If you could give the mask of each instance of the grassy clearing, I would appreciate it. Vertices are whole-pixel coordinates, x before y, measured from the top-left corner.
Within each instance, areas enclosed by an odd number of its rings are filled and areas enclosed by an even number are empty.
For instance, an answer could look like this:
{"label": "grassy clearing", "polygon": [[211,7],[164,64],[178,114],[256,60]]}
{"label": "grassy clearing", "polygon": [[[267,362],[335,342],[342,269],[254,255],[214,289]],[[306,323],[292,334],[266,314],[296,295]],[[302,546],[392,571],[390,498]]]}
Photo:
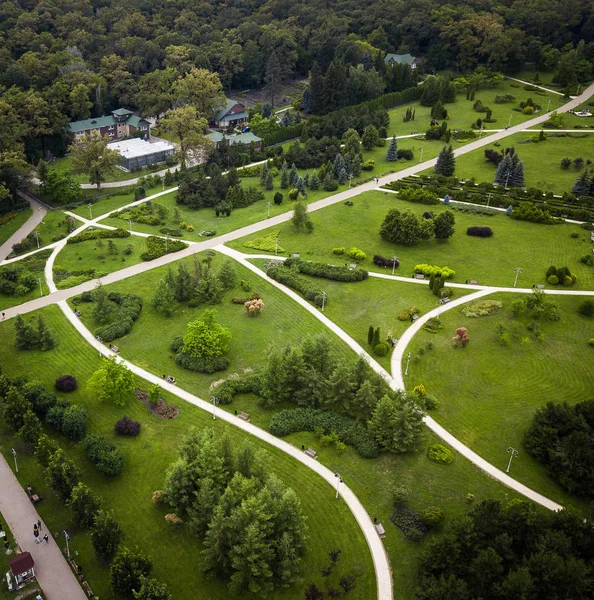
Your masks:
{"label": "grassy clearing", "polygon": [[[181,408],[180,416],[173,421],[161,421],[150,415],[141,403],[130,399],[124,409],[98,403],[86,394],[83,383],[101,363],[97,353],[87,345],[55,306],[42,310],[47,323],[61,342],[52,352],[13,352],[13,324],[0,322],[0,335],[5,342],[0,349],[0,359],[8,376],[31,374],[51,387],[56,377],[67,372],[75,375],[81,384],[79,390],[69,396],[72,401],[86,406],[89,412],[88,431],[105,435],[116,443],[126,456],[126,465],[121,477],[109,481],[96,472],[83,455],[80,443],[74,444],[61,437],[60,444],[81,468],[84,481],[103,497],[104,505],[112,509],[125,534],[124,544],[132,547],[137,545],[153,558],[153,575],[167,583],[174,598],[189,598],[197,594],[212,599],[228,599],[228,591],[222,581],[204,579],[199,568],[200,541],[183,528],[178,532],[169,529],[163,518],[167,508],[156,508],[151,501],[152,491],[162,487],[167,466],[175,459],[177,446],[191,427],[213,427],[218,435],[228,433],[235,448],[249,437],[219,420],[213,422],[209,414],[168,395],[166,399]],[[336,545],[343,550],[341,564],[344,571],[361,570],[361,575],[352,598],[364,600],[375,596],[375,579],[370,557],[363,537],[354,519],[344,504],[334,501],[333,490],[317,476],[287,456],[250,438],[254,446],[267,448],[270,459],[270,468],[298,491],[308,520],[310,548],[304,564],[304,584],[268,595],[274,600],[301,599],[306,582],[317,577],[317,570],[327,562],[326,553]],[[20,482],[31,482],[46,497],[39,507],[40,514],[53,532],[67,529],[72,539],[71,550],[80,553],[78,558],[96,594],[108,600],[113,600],[106,566],[96,560],[87,534],[76,530],[68,513],[45,484],[39,467],[7,430],[2,430],[0,449],[7,456],[13,444],[19,452]],[[113,425],[124,413],[142,423],[141,436],[131,439],[114,438]]]}
{"label": "grassy clearing", "polygon": [[[505,450],[511,445],[520,451],[520,458],[514,461],[511,471],[513,477],[561,503],[576,502],[548,477],[544,468],[522,450],[522,437],[532,420],[535,410],[550,401],[574,403],[592,398],[594,390],[594,373],[591,368],[592,349],[587,346],[587,340],[594,335],[594,321],[576,314],[582,297],[559,297],[555,299],[562,310],[562,321],[540,323],[546,339],[540,344],[525,327],[530,320],[527,316],[518,319],[523,328],[521,335],[531,342],[512,341],[508,346],[501,345],[495,332],[497,324],[513,321],[509,306],[516,296],[509,294],[498,294],[491,297],[503,302],[504,310],[490,317],[464,318],[456,308],[442,314],[444,329],[435,335],[420,330],[409,347],[414,356],[407,381],[408,388],[424,382],[428,392],[437,396],[442,404],[433,416],[460,440],[498,467],[505,469],[509,456]],[[467,326],[470,342],[465,349],[454,349],[450,342],[456,327]],[[432,341],[436,348],[419,357],[418,350],[428,341]]]}
{"label": "grassy clearing", "polygon": [[[39,247],[41,248],[60,240],[68,235],[69,227],[66,221],[66,215],[60,210],[52,210],[48,211],[42,222],[34,229],[31,235],[36,236],[36,231],[39,239]],[[33,238],[33,245],[18,254],[27,253],[37,248],[37,240]],[[16,254],[12,253],[11,257]]]}
{"label": "grassy clearing", "polygon": [[[362,266],[367,269],[381,271],[371,263],[374,254],[390,257],[397,255],[401,263],[395,274],[411,277],[415,264],[422,263],[451,267],[457,272],[454,281],[478,280],[481,285],[513,286],[515,268],[520,266],[523,270],[517,285],[530,287],[534,284],[544,282],[546,270],[550,265],[567,265],[578,278],[576,289],[594,289],[594,269],[579,262],[580,256],[590,252],[589,233],[577,225],[565,224],[551,226],[512,220],[503,214],[488,217],[456,212],[456,234],[446,242],[431,240],[412,247],[399,246],[385,242],[379,237],[379,229],[386,214],[390,208],[410,209],[418,215],[429,209],[438,213],[442,207],[420,205],[399,200],[396,194],[373,191],[354,197],[354,206],[334,205],[310,214],[315,228],[312,234],[297,233],[290,221],[260,233],[230,242],[229,246],[245,253],[255,252],[243,246],[243,242],[280,230],[279,243],[288,255],[299,252],[302,258],[343,265],[346,260],[331,253],[334,247],[358,247],[368,255]],[[489,225],[494,231],[493,237],[486,239],[466,236],[467,227]],[[570,238],[572,232],[578,232],[578,238]]]}
{"label": "grassy clearing", "polygon": [[[532,134],[527,132],[511,136],[503,141],[499,147],[492,145],[461,156],[456,159],[456,176],[462,178],[473,179],[478,182],[493,182],[496,168],[493,164],[486,161],[484,153],[485,149],[489,148],[499,151],[506,147],[514,147],[520,158],[524,163],[526,187],[535,187],[545,191],[552,191],[558,194],[571,191],[572,186],[580,173],[573,166],[568,169],[562,169],[559,164],[563,158],[568,157],[572,159],[581,157],[585,160],[594,160],[594,133],[583,137],[554,137],[550,133],[544,142],[534,143],[532,139],[539,139],[536,131]],[[433,169],[425,171],[432,174]]]}
{"label": "grassy clearing", "polygon": [[[44,270],[45,264],[50,255],[53,250],[45,250],[11,264],[0,267],[0,271],[17,269],[21,270],[20,275],[32,274],[37,278],[41,278],[41,286],[44,295],[49,294],[50,292],[44,277]],[[40,295],[40,287],[38,285],[26,294],[22,295],[7,295],[0,293],[0,304],[3,308],[7,308],[19,305],[39,297]]]}
{"label": "grassy clearing", "polygon": [[[54,273],[65,270],[71,273],[77,271],[94,269],[98,273],[110,273],[141,262],[140,255],[146,248],[146,238],[131,236],[127,238],[119,238],[111,240],[116,248],[116,252],[109,249],[109,240],[91,240],[75,244],[66,244],[56,258],[54,265]],[[132,250],[132,254],[125,254],[128,248]]]}
{"label": "grassy clearing", "polygon": [[[494,88],[477,90],[474,101],[466,100],[464,94],[458,94],[456,101],[445,105],[450,117],[447,122],[450,129],[470,129],[472,124],[479,118],[484,119],[486,113],[480,113],[474,110],[473,105],[479,99],[485,106],[491,108],[494,123],[485,124],[485,129],[504,129],[508,122],[511,114],[511,125],[516,125],[529,120],[536,115],[525,115],[512,109],[530,97],[546,111],[548,100],[551,99],[550,110],[555,110],[564,104],[564,97],[541,90],[533,91],[524,90],[524,85],[506,80]],[[389,111],[390,117],[389,135],[408,133],[414,131],[424,132],[430,127],[431,117],[431,107],[422,107],[418,101]],[[496,104],[494,100],[496,95],[501,95],[507,93],[512,94],[516,98],[513,102],[504,104]],[[404,123],[403,118],[409,106],[416,111],[415,120]]]}
{"label": "grassy clearing", "polygon": [[32,209],[27,209],[16,212],[12,218],[0,225],[0,245],[5,243],[28,219],[32,213]]}
{"label": "grassy clearing", "polygon": [[[160,163],[151,168],[144,167],[140,171],[134,172],[130,172],[124,171],[120,168],[116,168],[104,178],[106,182],[116,182],[125,181],[152,174],[161,170],[169,168],[165,163]],[[59,172],[69,174],[76,183],[89,183],[89,177],[85,174],[75,174],[72,170],[72,157],[69,155],[58,159],[50,165],[50,170]],[[174,166],[170,169],[173,171],[176,167]]]}

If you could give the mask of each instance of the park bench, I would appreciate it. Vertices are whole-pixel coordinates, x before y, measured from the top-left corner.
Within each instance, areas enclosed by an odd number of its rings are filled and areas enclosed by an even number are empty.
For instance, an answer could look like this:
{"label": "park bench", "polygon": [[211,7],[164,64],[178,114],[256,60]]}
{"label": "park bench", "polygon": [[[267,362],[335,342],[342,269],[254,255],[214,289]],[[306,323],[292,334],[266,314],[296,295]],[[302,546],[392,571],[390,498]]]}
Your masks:
{"label": "park bench", "polygon": [[82,583],[82,587],[86,594],[88,598],[93,598],[94,596],[94,594],[88,582],[84,581]]}
{"label": "park bench", "polygon": [[469,283],[471,285],[478,285],[478,281],[476,280],[470,280]]}
{"label": "park bench", "polygon": [[314,450],[310,448],[306,448],[308,449],[304,453],[314,459],[317,458],[317,452]]}
{"label": "park bench", "polygon": [[34,504],[42,500],[43,496],[39,494],[37,494],[31,485],[27,485],[27,492],[32,503]]}
{"label": "park bench", "polygon": [[113,352],[118,353],[119,353],[119,347],[115,345],[111,345],[110,348]]}
{"label": "park bench", "polygon": [[424,274],[419,273],[415,275],[415,278],[420,280],[424,280],[425,277]]}
{"label": "park bench", "polygon": [[351,270],[355,270],[357,268],[357,264],[352,264],[354,263],[350,264],[349,265],[349,269]]}
{"label": "park bench", "polygon": [[450,302],[451,300],[451,298],[449,297],[446,297],[442,298],[442,304],[445,304]]}
{"label": "park bench", "polygon": [[545,287],[545,285],[543,284],[537,284],[536,287],[538,289],[544,289]]}
{"label": "park bench", "polygon": [[244,412],[242,412],[237,416],[241,419],[245,421],[249,421],[250,417],[248,416],[250,415]]}
{"label": "park bench", "polygon": [[385,530],[382,524],[383,523],[379,523],[375,525],[375,527],[380,537],[385,537]]}
{"label": "park bench", "polygon": [[411,321],[414,323],[419,317],[419,315],[417,314],[415,314],[411,316]]}

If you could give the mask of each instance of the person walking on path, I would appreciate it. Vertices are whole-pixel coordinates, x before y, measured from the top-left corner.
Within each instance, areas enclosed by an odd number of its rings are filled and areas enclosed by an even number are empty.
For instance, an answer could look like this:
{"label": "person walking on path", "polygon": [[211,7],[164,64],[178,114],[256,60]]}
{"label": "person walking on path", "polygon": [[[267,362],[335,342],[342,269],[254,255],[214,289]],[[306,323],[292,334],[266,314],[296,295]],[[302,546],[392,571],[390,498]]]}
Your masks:
{"label": "person walking on path", "polygon": [[40,519],[37,521],[37,525],[40,532],[42,528],[42,523]]}
{"label": "person walking on path", "polygon": [[43,539],[46,543],[47,545],[49,542],[49,537],[47,533],[43,536]]}

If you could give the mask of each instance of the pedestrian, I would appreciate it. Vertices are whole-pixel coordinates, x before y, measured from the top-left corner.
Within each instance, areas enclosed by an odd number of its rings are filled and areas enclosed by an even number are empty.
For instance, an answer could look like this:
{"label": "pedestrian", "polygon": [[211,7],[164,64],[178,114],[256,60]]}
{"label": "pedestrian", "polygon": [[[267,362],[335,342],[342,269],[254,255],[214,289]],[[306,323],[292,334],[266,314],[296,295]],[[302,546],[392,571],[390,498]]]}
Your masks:
{"label": "pedestrian", "polygon": [[37,523],[39,529],[41,532],[42,527],[42,523],[40,519],[39,519]]}
{"label": "pedestrian", "polygon": [[2,312],[2,320],[5,320],[5,312]]}
{"label": "pedestrian", "polygon": [[38,527],[37,523],[34,523],[34,531],[38,531]]}
{"label": "pedestrian", "polygon": [[43,539],[46,543],[47,545],[49,542],[49,538],[48,534],[45,534],[43,537]]}

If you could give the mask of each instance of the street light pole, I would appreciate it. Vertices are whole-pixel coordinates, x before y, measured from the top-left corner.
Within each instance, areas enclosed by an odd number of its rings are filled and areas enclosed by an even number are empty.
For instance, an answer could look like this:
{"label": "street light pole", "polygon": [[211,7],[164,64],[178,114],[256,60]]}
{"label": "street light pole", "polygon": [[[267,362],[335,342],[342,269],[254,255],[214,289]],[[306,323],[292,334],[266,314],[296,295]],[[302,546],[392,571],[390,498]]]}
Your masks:
{"label": "street light pole", "polygon": [[513,287],[515,288],[516,286],[519,274],[522,273],[522,269],[518,267],[514,269],[515,274],[516,274],[514,283]]}
{"label": "street light pole", "polygon": [[213,420],[217,419],[216,418],[216,405],[219,404],[219,400],[214,396],[212,396],[211,395],[210,400],[213,404]]}
{"label": "street light pole", "polygon": [[279,238],[277,237],[275,237],[275,256],[278,255],[278,244]]}
{"label": "street light pole", "polygon": [[11,448],[11,453],[13,454],[15,466],[15,470],[18,475],[19,470],[18,472],[17,455],[16,450],[13,448]]}
{"label": "street light pole", "polygon": [[327,299],[327,295],[326,292],[323,291],[321,294],[322,298],[322,305],[321,309],[323,313],[324,312],[325,300]]}
{"label": "street light pole", "polygon": [[419,163],[423,162],[422,161],[423,154],[424,150],[422,147],[420,150],[420,158]]}
{"label": "street light pole", "polygon": [[[100,343],[103,343],[103,341],[101,337],[100,336],[96,336],[96,340]],[[101,349],[99,349],[99,357],[101,357],[102,356]]]}
{"label": "street light pole", "polygon": [[487,207],[489,207],[490,200],[492,195],[493,194],[489,193],[487,195]]}
{"label": "street light pole", "polygon": [[407,363],[405,371],[405,375],[409,374],[408,373],[409,365],[411,359],[411,355],[410,351],[407,355]]}
{"label": "street light pole", "polygon": [[550,97],[548,100],[547,109],[547,113],[549,112],[551,101]]}
{"label": "street light pole", "polygon": [[67,549],[67,555],[70,560],[69,544],[70,538],[66,530],[63,530],[63,534],[65,538]]}
{"label": "street light pole", "polygon": [[43,296],[42,283],[42,278],[38,278],[39,285],[40,289],[40,296]]}
{"label": "street light pole", "polygon": [[508,124],[508,129],[511,125],[512,117],[513,117],[513,113],[511,113],[509,117]]}
{"label": "street light pole", "polygon": [[89,217],[92,221],[92,203],[89,202],[88,204],[89,210]]}
{"label": "street light pole", "polygon": [[36,229],[34,233],[36,238],[38,250],[40,248],[39,235],[39,234],[37,230]]}
{"label": "street light pole", "polygon": [[132,219],[129,219],[129,227],[131,233],[132,231]]}
{"label": "street light pole", "polygon": [[518,451],[516,450],[512,447],[508,447],[507,452],[510,453],[510,457],[506,472],[508,474],[511,466],[512,460],[514,457],[518,457],[519,455]]}
{"label": "street light pole", "polygon": [[507,189],[508,185],[509,179],[511,175],[511,171],[507,171],[506,176],[506,184],[505,186]]}
{"label": "street light pole", "polygon": [[270,218],[270,214],[271,202],[269,202],[266,204],[267,210],[268,208],[267,218]]}
{"label": "street light pole", "polygon": [[337,479],[336,495],[335,498],[338,499],[339,497],[339,489],[340,485],[343,481],[339,473],[335,473],[335,476]]}
{"label": "street light pole", "polygon": [[392,276],[394,276],[395,271],[396,263],[398,259],[398,257],[394,256],[393,259],[393,265],[392,272]]}

